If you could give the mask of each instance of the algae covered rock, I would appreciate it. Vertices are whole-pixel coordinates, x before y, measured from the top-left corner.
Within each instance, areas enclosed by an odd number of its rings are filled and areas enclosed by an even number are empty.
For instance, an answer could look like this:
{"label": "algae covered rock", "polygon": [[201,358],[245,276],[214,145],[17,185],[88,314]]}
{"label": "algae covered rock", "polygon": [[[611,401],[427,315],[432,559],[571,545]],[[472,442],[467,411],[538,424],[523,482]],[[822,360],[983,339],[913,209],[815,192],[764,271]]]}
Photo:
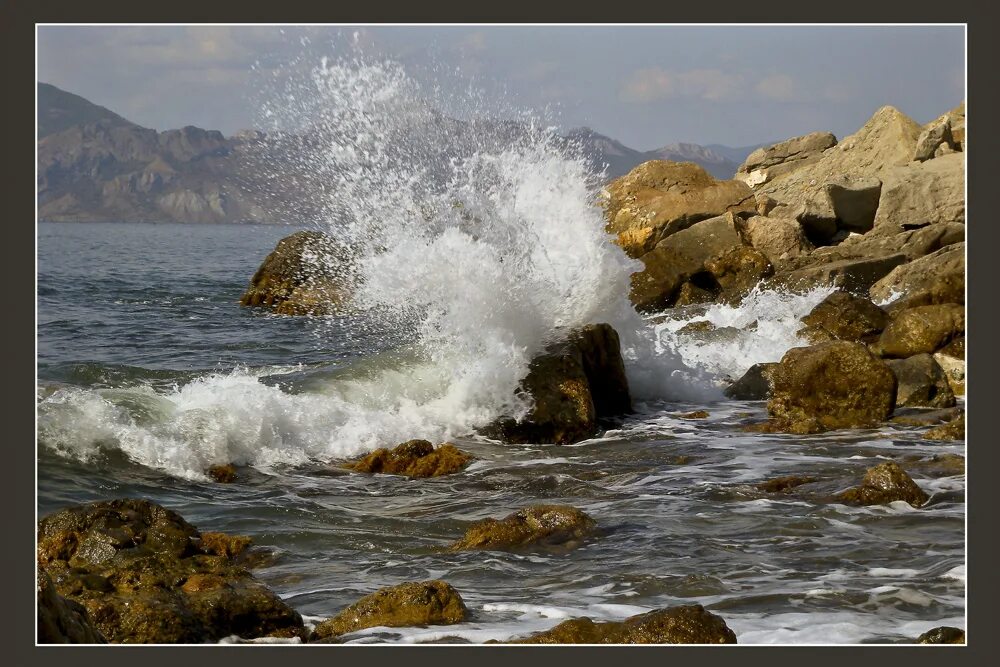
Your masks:
{"label": "algae covered rock", "polygon": [[965,310],[963,305],[955,304],[937,304],[910,308],[895,313],[878,340],[878,348],[882,356],[894,358],[905,358],[924,353],[933,354],[958,337],[965,336]]}
{"label": "algae covered rock", "polygon": [[539,545],[546,546],[566,545],[571,546],[596,532],[598,523],[588,515],[575,507],[559,505],[537,505],[523,508],[499,520],[490,518],[475,523],[468,528],[464,537],[451,546],[451,550],[483,549],[492,550],[509,549]]}
{"label": "algae covered rock", "polygon": [[961,241],[947,245],[929,254],[897,267],[871,287],[869,294],[873,300],[884,302],[895,296],[900,297],[888,307],[892,311],[918,306],[948,303],[965,304],[965,242]]}
{"label": "algae covered rock", "polygon": [[944,370],[931,355],[924,353],[904,359],[891,359],[886,362],[897,378],[897,407],[922,407],[945,408],[955,406],[956,400]]}
{"label": "algae covered rock", "polygon": [[737,400],[766,400],[772,395],[774,383],[774,373],[778,366],[778,363],[761,363],[752,365],[742,377],[724,390],[724,394],[729,398]]}
{"label": "algae covered rock", "polygon": [[205,543],[199,532],[178,514],[145,500],[122,499],[68,508],[39,520],[37,554],[39,568],[50,576],[59,594],[83,606],[100,632],[112,643],[210,643],[233,634],[245,638],[300,635],[304,632],[301,616],[226,554],[240,548],[217,537]]}
{"label": "algae covered rock", "polygon": [[765,255],[749,246],[741,245],[730,249],[719,256],[706,261],[704,265],[706,271],[710,274],[722,300],[731,303],[739,303],[760,281],[774,274],[774,267]]}
{"label": "algae covered rock", "polygon": [[215,481],[221,483],[231,483],[237,480],[237,474],[235,466],[230,464],[212,466],[206,470],[206,474]]}
{"label": "algae covered rock", "polygon": [[786,493],[799,486],[811,483],[816,482],[818,478],[806,476],[790,475],[767,480],[756,485],[756,489],[769,493]]}
{"label": "algae covered rock", "polygon": [[915,507],[920,507],[928,500],[928,496],[896,462],[886,462],[868,469],[860,486],[851,488],[837,495],[837,499],[847,504],[860,505],[871,505],[886,504],[896,501],[904,501]]}
{"label": "algae covered rock", "polygon": [[458,472],[468,465],[473,459],[471,455],[460,450],[451,443],[443,443],[436,448],[427,440],[410,440],[392,449],[381,448],[355,461],[345,464],[345,468],[366,473],[402,475],[417,478],[433,477],[451,474]]}
{"label": "algae covered rock", "polygon": [[965,439],[965,418],[964,413],[955,419],[939,426],[930,429],[924,434],[924,438],[931,440],[960,441]]}
{"label": "algae covered rock", "polygon": [[959,628],[948,626],[941,626],[932,629],[922,634],[917,638],[916,643],[923,644],[966,644],[965,631]]}
{"label": "algae covered rock", "polygon": [[37,625],[37,643],[42,644],[103,644],[107,641],[92,622],[85,607],[77,602],[65,598],[58,594],[48,574],[41,570],[36,573],[36,583],[38,620]]}
{"label": "algae covered rock", "polygon": [[459,593],[450,585],[443,581],[435,580],[422,582],[410,582],[381,589],[359,600],[331,618],[318,624],[312,635],[312,639],[324,639],[372,627],[402,627],[455,624],[463,622],[468,617],[468,611]]}
{"label": "algae covered rock", "polygon": [[774,389],[768,407],[772,430],[800,433],[809,433],[844,428],[871,427],[885,420],[891,415],[896,399],[896,379],[890,368],[860,343],[845,341],[834,341],[808,347],[791,349],[784,356],[773,374]]}
{"label": "algae covered rock", "polygon": [[812,311],[800,320],[810,328],[820,330],[828,334],[832,339],[851,341],[864,341],[871,340],[883,330],[889,319],[888,314],[869,300],[843,291],[835,291],[814,307]]}
{"label": "algae covered rock", "polygon": [[560,623],[551,629],[512,643],[533,644],[737,644],[736,636],[722,618],[705,610],[701,605],[688,605],[653,611],[632,617],[620,622],[595,622],[588,618],[573,619]]}

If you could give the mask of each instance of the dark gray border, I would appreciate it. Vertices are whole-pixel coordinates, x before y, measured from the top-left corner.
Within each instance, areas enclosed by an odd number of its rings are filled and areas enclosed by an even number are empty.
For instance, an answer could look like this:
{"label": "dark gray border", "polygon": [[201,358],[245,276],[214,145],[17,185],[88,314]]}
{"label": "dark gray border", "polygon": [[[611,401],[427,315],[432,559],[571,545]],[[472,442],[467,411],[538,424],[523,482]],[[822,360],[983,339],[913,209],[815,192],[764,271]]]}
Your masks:
{"label": "dark gray border", "polygon": [[42,6],[28,7],[26,2],[7,2],[0,9],[0,41],[5,69],[4,138],[4,218],[17,243],[8,243],[7,283],[4,318],[15,326],[3,328],[6,375],[16,380],[5,382],[7,425],[16,428],[5,449],[10,472],[2,487],[9,510],[5,521],[13,548],[1,550],[10,582],[6,604],[0,606],[13,665],[56,665],[68,660],[99,661],[104,665],[176,665],[179,658],[199,664],[220,659],[219,654],[206,655],[204,647],[34,647],[34,554],[34,277],[34,226],[35,184],[27,168],[35,159],[34,124],[34,23],[39,22],[497,22],[765,22],[856,22],[939,21],[968,24],[969,102],[974,149],[969,152],[968,209],[974,222],[969,241],[969,315],[976,333],[971,338],[973,396],[969,402],[969,442],[968,501],[969,552],[968,647],[961,647],[531,647],[288,647],[241,646],[206,649],[239,651],[222,659],[250,666],[293,660],[297,666],[363,659],[367,663],[442,661],[489,665],[520,661],[663,663],[668,660],[773,665],[776,660],[841,666],[845,660],[904,660],[914,664],[987,663],[998,581],[991,557],[996,551],[996,523],[988,472],[997,469],[997,447],[989,441],[988,405],[998,398],[987,380],[996,376],[996,355],[986,332],[1000,328],[994,289],[996,260],[989,257],[998,233],[987,198],[996,187],[989,167],[999,154],[991,122],[996,116],[996,64],[1000,62],[993,22],[985,11],[913,0],[904,11],[883,4],[844,0],[831,7],[786,0],[773,0],[765,5],[743,1],[726,6],[718,2],[677,5],[664,2],[588,8],[581,4],[501,3],[463,3],[452,9],[431,9],[419,3],[369,3],[325,6],[317,2],[258,0],[174,0],[166,5],[106,0],[96,3],[46,1]]}

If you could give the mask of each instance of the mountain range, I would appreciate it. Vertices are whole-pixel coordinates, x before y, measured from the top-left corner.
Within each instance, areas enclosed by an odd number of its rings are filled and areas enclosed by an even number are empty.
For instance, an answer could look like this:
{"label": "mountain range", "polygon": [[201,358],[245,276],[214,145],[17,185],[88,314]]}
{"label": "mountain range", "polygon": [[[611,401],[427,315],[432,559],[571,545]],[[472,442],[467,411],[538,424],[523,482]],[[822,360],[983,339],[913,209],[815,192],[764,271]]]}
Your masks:
{"label": "mountain range", "polygon": [[[308,178],[285,178],[280,196],[267,181],[274,178],[274,164],[283,162],[274,152],[290,152],[310,139],[300,137],[284,144],[255,131],[243,131],[227,138],[218,131],[191,126],[161,132],[139,126],[108,109],[49,84],[38,83],[38,127],[38,216],[40,221],[112,221],[209,223],[293,222],[319,214],[306,192],[293,191],[307,186]],[[650,151],[639,151],[585,127],[569,131],[564,137],[581,147],[591,167],[610,179],[623,175],[642,162],[654,159],[696,162],[717,178],[732,178],[739,164],[758,146],[735,148],[717,145],[672,144]]]}

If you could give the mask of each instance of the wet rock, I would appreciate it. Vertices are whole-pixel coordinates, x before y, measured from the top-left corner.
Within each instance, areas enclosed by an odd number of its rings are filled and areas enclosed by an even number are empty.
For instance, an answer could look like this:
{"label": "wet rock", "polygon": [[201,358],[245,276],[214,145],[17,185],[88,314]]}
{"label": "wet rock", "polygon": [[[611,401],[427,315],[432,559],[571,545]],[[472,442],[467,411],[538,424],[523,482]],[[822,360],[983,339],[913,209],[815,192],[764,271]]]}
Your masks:
{"label": "wet rock", "polygon": [[312,231],[299,231],[279,241],[274,251],[269,254],[253,276],[247,289],[241,298],[241,305],[267,307],[278,313],[290,315],[327,314],[336,311],[350,293],[352,263],[349,252],[325,234]]}
{"label": "wet rock", "polygon": [[916,642],[920,644],[965,644],[966,642],[964,630],[949,626],[941,626],[930,630],[922,634],[917,638]]}
{"label": "wet rock", "polygon": [[871,287],[869,294],[874,301],[884,302],[895,296],[902,295],[887,308],[891,310],[901,310],[916,306],[949,303],[964,304],[965,290],[965,241],[945,246],[934,252],[897,267]]}
{"label": "wet rock", "polygon": [[737,644],[736,636],[722,618],[705,610],[701,605],[687,605],[654,611],[632,617],[620,622],[594,622],[587,617],[565,621],[551,629],[511,643],[535,644]]}
{"label": "wet rock", "polygon": [[965,336],[963,335],[955,338],[938,351],[940,354],[965,361]]}
{"label": "wet rock", "polygon": [[955,454],[946,453],[935,455],[927,459],[921,459],[907,463],[905,467],[909,470],[919,471],[923,475],[937,478],[951,476],[959,476],[965,474],[965,457]]}
{"label": "wet rock", "polygon": [[703,332],[708,332],[716,330],[718,328],[711,321],[705,320],[701,320],[688,323],[676,331],[679,334],[689,334]]}
{"label": "wet rock", "polygon": [[877,346],[882,356],[893,358],[904,358],[923,353],[932,354],[965,333],[965,310],[963,305],[953,304],[935,304],[937,305],[920,306],[896,312],[880,336]]}
{"label": "wet rock", "polygon": [[533,408],[526,418],[520,421],[503,417],[482,430],[483,434],[508,442],[569,444],[591,437],[598,432],[598,420],[617,417],[631,411],[631,400],[617,333],[608,323],[587,326],[571,333],[566,340],[549,346],[544,353],[533,360],[527,376],[521,383],[521,391],[527,392],[533,400]]}
{"label": "wet rock", "polygon": [[451,546],[451,550],[485,549],[489,550],[508,549],[538,545],[551,546],[559,545],[572,546],[597,531],[597,523],[589,515],[574,507],[558,505],[534,505],[519,510],[499,520],[490,518],[477,522],[468,528],[464,537]]}
{"label": "wet rock", "polygon": [[706,410],[700,410],[687,413],[680,415],[680,418],[685,419],[707,419],[710,415]]}
{"label": "wet rock", "polygon": [[728,303],[738,303],[760,282],[773,274],[774,268],[765,255],[749,246],[741,245],[732,248],[721,255],[704,262],[704,268],[712,277],[720,292],[721,299]]}
{"label": "wet rock", "polygon": [[941,367],[945,374],[952,392],[957,396],[961,396],[965,394],[965,361],[945,354],[941,351],[933,355],[935,360]]}
{"label": "wet rock", "polygon": [[817,478],[805,476],[791,475],[777,478],[760,483],[756,485],[756,489],[770,493],[786,493],[797,487],[817,481]]}
{"label": "wet rock", "polygon": [[832,293],[822,301],[807,315],[800,320],[810,327],[819,329],[829,334],[832,339],[851,341],[864,341],[873,340],[885,327],[889,319],[888,314],[869,300],[841,291],[837,291]]}
{"label": "wet rock", "polygon": [[848,292],[862,293],[887,275],[895,268],[908,261],[907,256],[902,253],[825,260],[831,256],[813,253],[810,257],[811,265],[791,270],[775,277],[775,284],[791,289],[800,290],[823,286],[832,286]]}
{"label": "wet rock", "polygon": [[460,450],[451,443],[444,443],[435,448],[433,444],[425,440],[410,440],[392,449],[381,448],[355,461],[345,464],[344,468],[367,473],[402,475],[417,478],[424,478],[452,474],[461,471],[474,459],[471,455]]}
{"label": "wet rock", "polygon": [[235,466],[231,464],[226,464],[224,465],[215,465],[206,470],[206,474],[215,481],[221,483],[231,483],[237,480],[237,475]]}
{"label": "wet rock", "polygon": [[704,303],[711,303],[715,301],[717,295],[715,290],[702,287],[689,280],[682,284],[678,290],[674,300],[674,306],[678,307]]}
{"label": "wet rock", "polygon": [[237,536],[219,532],[205,532],[201,534],[200,548],[207,553],[223,557],[230,560],[234,560],[243,555],[252,544],[252,539],[247,536]]}
{"label": "wet rock", "polygon": [[883,177],[883,185],[874,224],[877,233],[887,233],[939,223],[952,222],[965,223],[965,188],[964,155],[956,153],[923,162],[914,162],[888,171]]}
{"label": "wet rock", "polygon": [[929,426],[944,423],[958,417],[963,413],[963,409],[959,407],[951,407],[947,408],[935,409],[913,408],[900,408],[896,410],[891,420],[892,422],[908,426]]}
{"label": "wet rock", "polygon": [[746,233],[752,246],[763,254],[775,267],[785,259],[806,255],[814,249],[813,245],[806,237],[799,222],[792,218],[754,216],[746,222]]}
{"label": "wet rock", "polygon": [[660,241],[700,221],[730,212],[751,213],[755,211],[755,202],[748,186],[740,181],[718,181],[695,163],[654,160],[639,165],[626,175],[611,182],[606,189],[604,202],[609,231],[618,235],[618,242],[632,257],[639,257],[653,249]]}
{"label": "wet rock", "polygon": [[755,364],[738,380],[723,391],[728,398],[736,400],[765,400],[771,397],[773,389],[773,375],[778,366],[776,362]]}
{"label": "wet rock", "polygon": [[956,146],[952,135],[950,119],[946,117],[926,126],[918,138],[913,160],[924,161],[934,158],[937,151],[943,144],[950,151],[956,151]]}
{"label": "wet rock", "polygon": [[957,441],[961,441],[965,439],[965,413],[951,421],[939,426],[930,429],[924,433],[924,438],[930,440]]}
{"label": "wet rock", "polygon": [[48,574],[40,569],[36,575],[37,607],[37,644],[103,644],[107,641],[92,622],[85,607],[74,601],[65,598],[58,594]]}
{"label": "wet rock", "polygon": [[887,363],[897,379],[896,407],[923,407],[946,408],[954,406],[956,401],[944,371],[930,354],[920,354],[904,359],[888,360]]}
{"label": "wet rock", "polygon": [[50,575],[59,594],[85,607],[94,625],[112,643],[194,643],[211,642],[232,635],[248,638],[304,632],[301,616],[222,552],[239,550],[231,540],[224,548],[224,539],[203,536],[176,513],[147,501],[124,499],[72,507],[39,520],[37,552],[39,568]]}
{"label": "wet rock", "polygon": [[843,428],[871,427],[887,419],[892,413],[896,395],[896,378],[886,364],[871,353],[864,344],[845,341],[835,341],[808,347],[790,349],[773,372],[774,389],[767,408],[771,419],[769,426],[772,430],[796,433],[810,433]]}
{"label": "wet rock", "polygon": [[334,617],[320,623],[316,626],[311,639],[324,639],[372,627],[405,627],[435,625],[449,625],[463,622],[468,617],[468,611],[459,593],[450,585],[443,581],[435,580],[422,582],[410,582],[380,589],[346,608]]}
{"label": "wet rock", "polygon": [[836,496],[837,500],[847,504],[860,505],[873,505],[886,504],[896,501],[904,501],[915,507],[920,507],[928,500],[928,496],[896,462],[886,462],[868,469],[860,486],[849,489]]}

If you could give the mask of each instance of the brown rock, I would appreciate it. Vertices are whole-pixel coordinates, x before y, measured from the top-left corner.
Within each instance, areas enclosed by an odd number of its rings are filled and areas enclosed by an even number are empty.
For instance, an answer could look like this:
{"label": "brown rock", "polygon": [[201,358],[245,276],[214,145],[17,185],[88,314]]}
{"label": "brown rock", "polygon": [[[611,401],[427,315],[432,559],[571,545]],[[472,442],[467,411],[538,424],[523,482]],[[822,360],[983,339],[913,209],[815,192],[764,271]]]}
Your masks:
{"label": "brown rock", "polygon": [[758,148],[749,155],[737,171],[737,177],[753,185],[758,185],[801,166],[817,161],[827,149],[831,148],[837,144],[834,134],[826,132],[817,132],[790,139],[765,148]]}
{"label": "brown rock", "polygon": [[700,605],[688,605],[654,611],[631,617],[621,622],[594,622],[587,617],[565,621],[551,629],[512,643],[533,644],[736,644],[738,639],[722,618],[707,611]]}
{"label": "brown rock", "polygon": [[964,304],[965,288],[965,242],[960,242],[945,246],[929,254],[897,267],[871,287],[869,294],[874,301],[884,302],[895,295],[902,295],[887,308],[891,310],[900,310],[916,306],[946,303],[955,303]]}
{"label": "brown rock", "polygon": [[926,126],[918,138],[914,156],[915,161],[924,161],[934,158],[937,151],[944,144],[950,151],[954,151],[956,147],[952,134],[950,119],[946,117]]}
{"label": "brown rock", "polygon": [[802,318],[802,322],[811,327],[819,329],[829,334],[832,339],[852,341],[866,341],[874,339],[885,327],[889,319],[888,314],[869,300],[842,291],[835,291],[821,302],[806,316]]}
{"label": "brown rock", "polygon": [[[957,396],[961,396],[965,394],[965,361],[945,354],[942,352],[934,353],[933,357],[943,370],[953,393]],[[942,349],[948,349],[947,345]]]}
{"label": "brown rock", "polygon": [[231,464],[227,464],[223,465],[216,465],[209,468],[206,472],[207,475],[215,481],[221,483],[230,483],[236,481],[237,475],[235,466]]}
{"label": "brown rock", "polygon": [[315,628],[312,639],[328,638],[372,627],[403,627],[458,624],[468,617],[468,611],[459,593],[446,582],[435,580],[423,582],[410,582],[380,589],[346,608],[334,617],[320,623]]}
{"label": "brown rock", "polygon": [[685,419],[705,419],[710,416],[708,412],[704,410],[700,410],[687,413],[680,415],[680,418]]}
{"label": "brown rock", "polygon": [[930,354],[920,354],[904,359],[887,360],[887,363],[897,379],[897,407],[922,407],[943,408],[954,407],[956,400],[944,371]]}
{"label": "brown rock", "polygon": [[964,413],[961,416],[945,424],[930,429],[924,434],[924,438],[930,440],[961,441],[965,439],[965,418]]}
{"label": "brown rock", "polygon": [[917,643],[922,644],[966,644],[965,631],[958,628],[947,626],[941,626],[928,631],[924,633],[917,638]]}
{"label": "brown rock", "polygon": [[482,549],[495,550],[512,549],[536,545],[559,545],[572,546],[596,532],[597,524],[590,516],[578,509],[569,506],[553,505],[536,505],[521,509],[499,520],[490,518],[477,522],[468,528],[464,537],[451,546],[452,550]]}
{"label": "brown rock", "polygon": [[412,440],[401,444],[391,450],[383,448],[374,451],[358,460],[345,464],[344,467],[360,472],[402,475],[417,478],[424,478],[452,474],[464,469],[473,459],[471,455],[460,450],[450,443],[441,444],[435,449],[431,443],[425,440]]}
{"label": "brown rock", "polygon": [[806,237],[799,222],[792,218],[754,216],[746,222],[746,232],[752,246],[765,255],[772,264],[777,266],[781,262],[789,258],[805,255],[814,249],[812,244]]}
{"label": "brown rock", "polygon": [[955,153],[924,162],[915,162],[889,170],[883,175],[883,185],[874,224],[875,230],[881,234],[946,222],[965,223],[965,189],[964,154]]}
{"label": "brown rock", "polygon": [[714,302],[717,296],[716,292],[714,288],[710,289],[696,285],[692,280],[688,280],[681,285],[676,294],[673,305],[678,307],[703,303],[710,303]]}
{"label": "brown rock", "polygon": [[809,258],[813,261],[811,265],[775,276],[774,283],[792,289],[808,289],[819,286],[832,286],[848,292],[863,293],[895,268],[907,261],[906,255],[899,253],[869,257],[842,259],[833,259],[824,263],[828,256],[814,254]]}
{"label": "brown rock", "polygon": [[755,364],[738,380],[723,391],[727,397],[736,400],[766,400],[772,395],[774,383],[773,377],[779,363],[763,363]]}
{"label": "brown rock", "polygon": [[868,469],[862,482],[861,486],[852,488],[837,495],[837,499],[847,504],[866,505],[886,504],[896,501],[902,500],[914,507],[920,507],[928,500],[928,496],[896,462],[886,462]]}
{"label": "brown rock", "polygon": [[247,536],[234,536],[219,532],[205,532],[201,534],[200,548],[205,552],[226,558],[230,560],[234,560],[244,553],[252,544],[252,539]]}
{"label": "brown rock", "polygon": [[48,574],[38,569],[36,576],[37,606],[37,644],[105,644],[106,640],[92,622],[85,607],[77,602],[65,598],[58,594]]}
{"label": "brown rock", "polygon": [[817,481],[817,478],[805,476],[790,475],[777,478],[757,484],[756,489],[770,493],[786,493],[797,487]]}
{"label": "brown rock", "polygon": [[741,245],[732,248],[724,253],[705,262],[704,268],[712,276],[720,291],[723,300],[729,303],[738,303],[760,282],[773,274],[774,269],[767,257],[750,246]]}
{"label": "brown rock", "polygon": [[826,183],[823,188],[832,205],[838,228],[863,233],[872,230],[879,205],[882,181],[875,177],[841,177]]}
{"label": "brown rock", "polygon": [[878,347],[883,357],[904,358],[923,353],[932,354],[965,333],[965,319],[964,306],[956,304],[939,304],[910,308],[895,313],[879,338]]}

